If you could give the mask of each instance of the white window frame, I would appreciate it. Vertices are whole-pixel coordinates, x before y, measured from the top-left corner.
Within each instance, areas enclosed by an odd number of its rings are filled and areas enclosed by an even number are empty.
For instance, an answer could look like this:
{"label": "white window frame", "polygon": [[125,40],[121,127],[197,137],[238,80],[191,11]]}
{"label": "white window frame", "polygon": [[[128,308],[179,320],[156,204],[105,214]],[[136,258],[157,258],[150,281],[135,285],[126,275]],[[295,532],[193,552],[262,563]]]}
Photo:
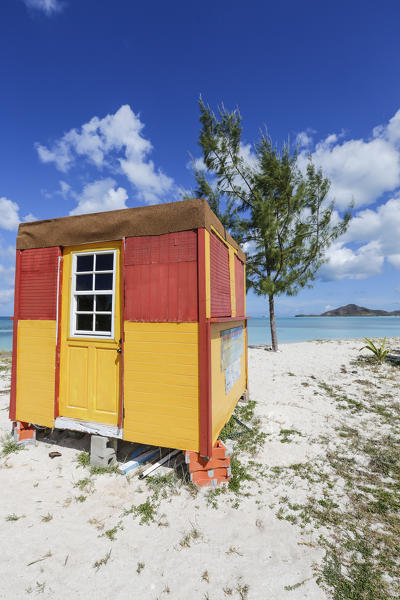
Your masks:
{"label": "white window frame", "polygon": [[[70,307],[70,337],[79,338],[106,339],[114,339],[115,335],[115,305],[116,283],[117,255],[117,250],[96,250],[85,252],[77,252],[72,254],[71,290]],[[77,311],[77,295],[112,295],[111,326],[111,332],[100,332],[80,330],[76,330],[76,312],[85,313],[85,311]],[[77,257],[82,256],[93,256],[101,254],[113,254],[113,279],[112,290],[88,290],[76,291],[76,275],[93,274],[93,289],[95,285],[95,274],[105,273],[107,274],[111,273],[111,270],[98,271],[83,271],[77,272]],[[110,314],[110,311],[99,311],[99,314]],[[95,315],[95,310],[86,312]]]}

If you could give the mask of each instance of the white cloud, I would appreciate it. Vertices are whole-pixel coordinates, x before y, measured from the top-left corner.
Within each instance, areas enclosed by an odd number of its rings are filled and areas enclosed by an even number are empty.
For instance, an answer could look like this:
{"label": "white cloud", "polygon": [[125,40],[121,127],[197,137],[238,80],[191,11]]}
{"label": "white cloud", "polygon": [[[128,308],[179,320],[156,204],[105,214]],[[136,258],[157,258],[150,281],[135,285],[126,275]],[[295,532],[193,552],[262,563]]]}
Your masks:
{"label": "white cloud", "polygon": [[[13,289],[9,289],[1,290],[0,288],[0,306],[11,305],[12,300],[13,300],[14,291]],[[12,329],[12,325],[10,321],[10,329]]]}
{"label": "white cloud", "polygon": [[49,16],[62,10],[65,4],[59,0],[23,0],[27,7],[30,8],[36,9],[43,12]]}
{"label": "white cloud", "polygon": [[13,285],[14,284],[14,280],[15,270],[13,266],[8,267],[4,267],[4,266],[0,264],[0,282],[3,284],[9,285]]}
{"label": "white cloud", "polygon": [[122,172],[136,189],[139,199],[150,204],[157,202],[165,195],[173,193],[175,188],[174,181],[160,170],[155,168],[153,161],[149,159],[149,155],[153,148],[151,142],[142,136],[144,125],[137,114],[133,112],[129,105],[123,105],[114,114],[110,114],[103,118],[94,117],[79,129],[72,129],[66,133],[50,147],[36,144],[37,151],[41,161],[45,163],[53,163],[61,172],[67,172],[76,162],[78,158],[83,158],[100,170],[107,168],[115,172]]}
{"label": "white cloud", "polygon": [[5,197],[0,197],[0,228],[10,230],[14,230],[18,227],[19,223],[19,208],[18,204],[10,200]]}
{"label": "white cloud", "polygon": [[380,245],[378,241],[373,241],[354,250],[344,246],[342,242],[335,243],[328,249],[326,255],[329,261],[323,265],[319,272],[319,277],[323,280],[327,281],[334,280],[341,280],[345,278],[354,279],[363,279],[380,273],[383,265],[384,259]]}
{"label": "white cloud", "polygon": [[[317,143],[311,153],[314,163],[323,169],[324,174],[332,181],[331,194],[339,208],[344,209],[353,201],[356,207],[364,206],[375,202],[383,193],[396,190],[400,185],[400,109],[386,125],[381,125],[374,128],[371,139],[353,139],[345,141],[339,141],[345,134],[331,134],[324,140]],[[299,160],[300,169],[305,170],[308,158],[309,149],[300,151]]]}
{"label": "white cloud", "polygon": [[128,195],[125,189],[121,187],[115,187],[116,183],[114,179],[110,178],[106,178],[86,185],[80,195],[74,194],[79,204],[68,214],[74,215],[97,212],[108,211],[118,209],[126,208],[126,202]]}
{"label": "white cloud", "polygon": [[[0,197],[0,228],[12,231],[17,229],[20,222],[19,211],[19,205],[5,197]],[[25,222],[32,221],[36,220],[36,218],[31,212],[21,219]]]}
{"label": "white cloud", "polygon": [[[385,259],[396,268],[400,268],[400,194],[380,205],[376,210],[366,209],[358,212],[351,221],[347,231],[338,242],[327,251],[328,262],[320,269],[320,276],[324,279],[340,279],[346,278],[361,279],[380,273]],[[352,248],[347,245],[351,244]]]}
{"label": "white cloud", "polygon": [[16,251],[15,246],[8,245],[7,247],[3,247],[0,242],[0,258],[4,258],[12,262],[15,260],[15,255]]}

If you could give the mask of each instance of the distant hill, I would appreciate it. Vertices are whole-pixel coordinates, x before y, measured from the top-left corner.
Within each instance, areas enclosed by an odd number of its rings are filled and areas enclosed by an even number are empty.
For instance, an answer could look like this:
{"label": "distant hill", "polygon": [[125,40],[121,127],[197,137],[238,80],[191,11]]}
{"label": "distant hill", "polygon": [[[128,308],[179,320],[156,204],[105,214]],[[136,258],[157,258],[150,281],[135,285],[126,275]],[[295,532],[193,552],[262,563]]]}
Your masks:
{"label": "distant hill", "polygon": [[353,304],[348,304],[348,305],[340,307],[336,309],[330,310],[319,315],[307,315],[303,314],[295,315],[297,317],[317,317],[319,316],[324,317],[328,316],[330,317],[341,316],[339,317],[348,316],[400,316],[400,310],[393,311],[389,312],[384,310],[376,310],[370,309]]}

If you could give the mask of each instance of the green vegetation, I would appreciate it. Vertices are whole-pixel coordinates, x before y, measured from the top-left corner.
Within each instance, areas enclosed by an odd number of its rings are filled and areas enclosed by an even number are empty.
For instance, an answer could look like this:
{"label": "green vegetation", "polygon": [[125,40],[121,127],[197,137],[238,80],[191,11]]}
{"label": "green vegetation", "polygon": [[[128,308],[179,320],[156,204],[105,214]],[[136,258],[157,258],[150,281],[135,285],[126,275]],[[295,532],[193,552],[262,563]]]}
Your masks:
{"label": "green vegetation", "polygon": [[93,564],[93,568],[96,568],[97,572],[102,566],[107,564],[111,556],[111,548],[110,551],[102,558],[97,561]]}
{"label": "green vegetation", "polygon": [[[358,371],[362,370],[362,378],[357,381],[364,386],[358,389],[356,398],[349,390],[319,382],[319,389],[330,397],[346,419],[336,428],[338,437],[334,447],[332,437],[321,438],[327,452],[311,462],[294,464],[289,467],[270,468],[270,477],[286,483],[287,495],[281,497],[277,517],[288,521],[308,532],[321,531],[318,543],[325,551],[322,563],[315,567],[318,584],[335,600],[397,600],[400,596],[400,410],[398,398],[399,369],[397,365],[386,365],[384,373],[375,370],[376,359],[357,363]],[[308,498],[301,504],[289,501],[292,486],[298,487],[308,485]],[[393,393],[379,393],[375,384],[383,378],[393,387]],[[303,582],[285,587],[286,590],[297,589]],[[372,381],[372,388],[363,384]]]}
{"label": "green vegetation", "polygon": [[145,502],[136,506],[137,505],[132,505],[131,508],[124,511],[123,516],[126,516],[132,514],[134,518],[139,517],[140,519],[139,523],[142,525],[145,524],[149,525],[150,523],[155,521],[158,506],[156,504],[152,504],[151,499],[147,498]]}
{"label": "green vegetation", "polygon": [[364,338],[366,345],[361,348],[360,347],[360,351],[364,349],[371,351],[378,362],[381,364],[389,353],[389,349],[385,348],[386,342],[386,336],[380,345],[376,345],[372,340],[368,338]]}
{"label": "green vegetation", "polygon": [[136,571],[139,575],[144,568],[145,566],[145,563],[142,562],[138,562],[137,564],[137,568]]}
{"label": "green vegetation", "polygon": [[119,474],[118,468],[117,465],[113,465],[115,466],[104,467],[100,466],[92,466],[90,469],[90,475],[100,475],[108,473],[114,473]]}
{"label": "green vegetation", "polygon": [[[217,115],[200,99],[200,117],[201,127],[199,142],[207,171],[195,169],[197,187],[194,196],[205,198],[235,239],[241,244],[248,244],[246,271],[248,288],[252,288],[256,294],[268,298],[272,344],[274,352],[278,348],[274,305],[275,297],[284,294],[293,296],[313,281],[320,266],[326,259],[326,249],[347,230],[350,215],[346,213],[341,221],[334,221],[333,205],[327,202],[330,183],[313,164],[310,158],[304,174],[299,170],[297,149],[292,150],[287,142],[280,151],[265,132],[252,146],[252,161],[244,159],[242,150],[242,125],[239,111],[228,112],[224,107],[219,108]],[[214,188],[207,179],[207,174],[215,181]]]}
{"label": "green vegetation", "polygon": [[19,451],[23,449],[22,445],[19,445],[11,436],[7,436],[1,440],[2,446],[2,450],[1,452],[3,456],[7,456],[11,454]]}
{"label": "green vegetation", "polygon": [[52,520],[53,519],[53,515],[49,513],[46,513],[48,514],[42,516],[41,519],[42,522],[48,522]]}
{"label": "green vegetation", "polygon": [[88,467],[90,464],[90,454],[87,452],[82,452],[80,453],[79,453],[76,459],[78,466],[84,467]]}

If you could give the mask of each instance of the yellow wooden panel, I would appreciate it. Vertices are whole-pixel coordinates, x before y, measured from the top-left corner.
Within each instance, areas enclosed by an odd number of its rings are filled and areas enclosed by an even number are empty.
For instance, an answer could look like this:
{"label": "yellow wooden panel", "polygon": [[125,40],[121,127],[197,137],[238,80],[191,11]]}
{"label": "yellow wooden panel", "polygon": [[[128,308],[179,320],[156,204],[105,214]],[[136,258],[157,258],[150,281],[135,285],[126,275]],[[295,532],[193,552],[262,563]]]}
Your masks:
{"label": "yellow wooden panel", "polygon": [[68,372],[74,374],[73,377],[68,377],[68,393],[66,399],[65,407],[72,410],[76,409],[81,410],[88,410],[89,406],[88,401],[89,390],[88,389],[88,372],[87,368],[89,351],[86,345],[74,345],[69,347],[68,348]]}
{"label": "yellow wooden panel", "polygon": [[[94,357],[95,361],[94,370],[94,382],[95,386],[94,403],[93,407],[95,420],[98,420],[97,413],[103,413],[102,423],[107,416],[110,418],[110,423],[116,422],[117,418],[119,399],[119,357],[114,348],[106,347],[94,347]],[[107,377],[103,376],[106,372]]]}
{"label": "yellow wooden panel", "polygon": [[236,298],[235,275],[235,251],[233,247],[229,245],[229,263],[230,281],[231,303],[231,316],[234,317],[236,316]]}
{"label": "yellow wooden panel", "polygon": [[17,377],[16,419],[22,421],[29,422],[39,425],[50,427],[54,427],[55,376],[56,330],[56,321],[38,320],[21,320],[18,324]]}
{"label": "yellow wooden panel", "polygon": [[124,422],[123,435],[126,440],[181,449],[198,451],[199,441],[198,353],[198,323],[141,323],[125,322],[124,371]]}
{"label": "yellow wooden panel", "polygon": [[217,323],[211,324],[211,361],[212,383],[212,426],[213,444],[215,443],[221,430],[232,414],[237,402],[247,387],[246,364],[246,334],[244,331],[243,340],[243,351],[241,359],[241,375],[227,395],[225,392],[225,375],[221,368],[221,331],[241,326],[245,327],[245,323],[242,319],[234,322]]}
{"label": "yellow wooden panel", "polygon": [[[61,324],[60,398],[60,416],[73,418],[109,424],[117,424],[120,400],[120,356],[117,352],[121,331],[121,309],[120,305],[121,289],[120,266],[120,242],[107,242],[64,248],[63,253],[63,274]],[[74,253],[95,251],[98,250],[117,250],[116,263],[114,330],[114,339],[105,339],[70,336],[70,314],[72,259]]]}

